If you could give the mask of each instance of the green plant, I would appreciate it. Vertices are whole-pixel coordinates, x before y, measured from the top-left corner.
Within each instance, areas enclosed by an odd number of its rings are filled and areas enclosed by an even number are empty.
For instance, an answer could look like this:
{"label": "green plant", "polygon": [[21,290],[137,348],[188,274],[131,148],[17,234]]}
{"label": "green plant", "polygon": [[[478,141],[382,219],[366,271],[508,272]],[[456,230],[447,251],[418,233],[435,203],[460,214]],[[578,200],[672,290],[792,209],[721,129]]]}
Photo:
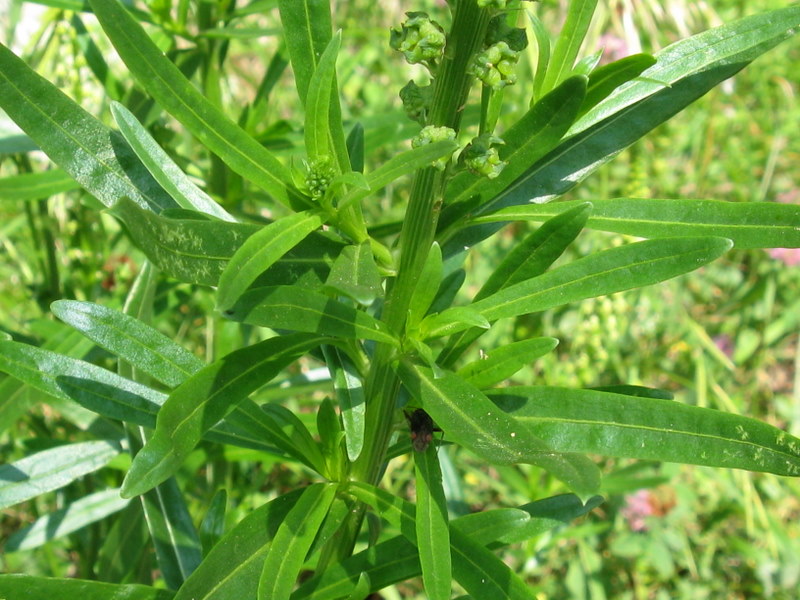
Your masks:
{"label": "green plant", "polygon": [[[800,476],[800,439],[751,418],[675,403],[661,390],[622,385],[602,390],[502,385],[522,368],[555,349],[557,339],[536,337],[486,351],[484,358],[464,364],[463,354],[496,322],[670,279],[708,264],[732,248],[799,247],[800,212],[791,205],[624,198],[552,202],[622,150],[787,37],[800,22],[800,8],[788,8],[746,18],[676,43],[655,56],[636,55],[596,68],[596,56],[575,62],[597,2],[574,1],[555,45],[534,17],[538,58],[529,110],[498,132],[505,97],[520,83],[513,67],[528,41],[515,25],[520,3],[452,0],[449,31],[420,11],[392,31],[390,45],[428,70],[431,82],[403,87],[406,113],[419,123],[411,147],[365,169],[370,130],[355,122],[345,135],[335,67],[345,33],[333,33],[329,5],[320,1],[279,0],[285,50],[276,52],[255,100],[234,124],[223,112],[219,81],[238,18],[268,1],[238,11],[233,4],[198,3],[190,23],[190,3],[152,5],[149,13],[127,10],[114,0],[90,0],[89,5],[139,87],[102,77],[118,132],[95,120],[4,47],[0,53],[0,106],[63,171],[20,175],[6,184],[29,189],[29,198],[74,186],[64,171],[109,210],[148,259],[119,310],[87,301],[58,300],[52,313],[118,359],[117,373],[90,363],[76,333],[54,335],[40,348],[16,340],[0,342],[0,368],[14,377],[2,385],[47,394],[59,410],[90,409],[73,417],[84,428],[1,468],[0,500],[7,507],[55,490],[114,462],[127,473],[118,491],[115,472],[97,480],[111,489],[86,494],[12,539],[12,548],[39,543],[59,524],[62,534],[125,509],[96,557],[88,557],[84,576],[113,580],[115,584],[17,575],[0,576],[0,592],[7,594],[150,598],[357,598],[421,574],[429,598],[450,598],[453,579],[474,598],[531,598],[531,589],[491,551],[579,517],[599,504],[600,470],[587,454],[669,461]],[[428,419],[414,418],[414,451],[401,414],[423,409],[443,431],[443,439],[494,465],[530,464],[542,468],[576,493],[450,519],[436,448]],[[213,497],[199,531],[192,525],[186,483],[200,466],[212,471],[220,442],[300,465],[310,485],[290,490],[253,510],[224,535],[225,495]],[[242,333],[238,344],[207,364],[150,325],[158,314],[160,274],[195,286],[201,306],[214,286],[216,308]],[[469,302],[458,296],[467,274],[459,265],[466,252],[514,220],[544,223],[503,258]],[[152,137],[161,108],[169,113],[209,151],[209,194],[196,187],[177,164],[190,165],[178,152],[171,158]],[[303,144],[263,126],[270,90],[287,64],[287,52],[304,112]],[[649,238],[552,266],[584,227]],[[379,487],[388,459],[412,452],[417,502]],[[408,175],[413,181],[393,221],[371,206],[385,187]],[[297,361],[326,366],[331,380],[294,386]],[[310,388],[316,393],[313,422],[274,399],[294,400]],[[146,567],[151,543],[166,590],[128,583],[152,583]],[[170,45],[165,56],[138,23],[150,23]],[[465,110],[477,80],[481,81],[479,110]],[[110,72],[100,56],[86,51],[94,73]],[[177,51],[179,37],[195,42],[191,51]],[[369,510],[383,518],[385,533],[367,517]],[[133,559],[115,557],[120,548],[132,548]],[[304,565],[314,572],[295,588]],[[188,81],[196,72],[205,94]],[[257,212],[267,207],[271,217],[266,224]],[[123,446],[133,458],[124,465]]]}

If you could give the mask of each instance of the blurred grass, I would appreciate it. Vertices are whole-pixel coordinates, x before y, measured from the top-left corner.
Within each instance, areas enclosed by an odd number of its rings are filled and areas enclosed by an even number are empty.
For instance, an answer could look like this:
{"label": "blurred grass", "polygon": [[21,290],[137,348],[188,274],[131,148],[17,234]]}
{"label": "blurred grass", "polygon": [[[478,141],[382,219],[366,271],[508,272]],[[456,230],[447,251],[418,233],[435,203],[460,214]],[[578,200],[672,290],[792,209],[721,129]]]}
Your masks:
{"label": "blurred grass", "polygon": [[[663,285],[565,307],[491,331],[485,345],[547,334],[562,340],[555,355],[541,360],[515,382],[576,386],[634,383],[671,390],[678,401],[747,414],[800,434],[798,323],[800,319],[800,269],[787,266],[764,251],[735,251],[702,271]],[[766,474],[604,459],[606,504],[574,529],[543,535],[513,549],[508,556],[544,598],[796,598],[800,579],[800,483]],[[570,194],[573,199],[622,196],[715,198],[736,201],[799,200],[800,39],[782,45],[635,145]],[[58,296],[119,305],[143,257],[126,242],[115,222],[67,195],[28,206],[0,202],[0,327],[37,340],[46,339],[40,325],[53,294],[52,281],[46,278],[40,233],[52,232],[59,270]],[[414,125],[397,128],[398,90],[410,77],[421,77],[387,49],[388,27],[402,20],[402,11],[423,9],[442,15],[441,2],[381,2],[381,10],[363,0],[336,3],[335,22],[345,30],[345,53],[338,64],[346,117],[370,124],[367,148],[389,139],[388,147],[368,156],[376,162],[403,143]],[[785,2],[612,0],[601,4],[585,52],[601,47],[653,52],[677,39],[747,14],[784,6]],[[226,487],[231,495],[229,523],[304,477],[302,473],[249,452],[202,446],[182,472],[197,522],[217,487]],[[513,505],[564,491],[553,479],[530,467],[488,469],[448,449],[445,468],[454,511]],[[214,317],[211,293],[163,282],[157,297],[158,326],[201,357],[220,356],[245,342],[251,334]],[[53,43],[45,48],[27,45],[41,72],[48,73],[91,112],[108,117],[107,102],[76,50],[67,23],[52,27]],[[223,85],[225,101],[234,116],[254,90],[279,42],[274,38],[231,41],[229,52],[234,68]],[[60,575],[106,531],[102,525],[33,551],[3,556],[5,570]],[[0,433],[0,453],[10,458],[42,438],[79,438],[81,430],[34,398],[31,414]],[[286,72],[276,87],[263,123],[285,122],[266,134],[298,139],[300,123],[291,74]],[[527,227],[510,226],[468,263],[470,282],[480,282]],[[210,168],[208,158],[193,151],[190,140],[163,116],[157,125],[182,165],[199,178]],[[64,494],[81,495],[85,490],[71,489],[2,514],[0,537],[52,508]],[[365,209],[374,217],[398,216],[406,184],[400,184]],[[585,231],[575,245],[574,256],[624,241],[621,237]],[[528,6],[554,28],[563,18],[565,1],[545,0]],[[402,457],[389,465],[386,485],[402,491],[410,477],[411,464]],[[509,87],[507,124],[528,104],[527,90]],[[413,582],[385,592],[385,598],[415,597],[420,590]],[[281,400],[310,416],[315,395]],[[277,26],[276,14],[251,17],[264,28]],[[0,174],[9,174],[26,165],[5,159]],[[191,478],[201,461],[210,461],[203,481]],[[256,204],[231,196],[244,209],[255,210]],[[111,485],[120,475],[113,470],[103,475]],[[75,48],[74,57],[53,48]],[[110,357],[94,353],[100,363]]]}

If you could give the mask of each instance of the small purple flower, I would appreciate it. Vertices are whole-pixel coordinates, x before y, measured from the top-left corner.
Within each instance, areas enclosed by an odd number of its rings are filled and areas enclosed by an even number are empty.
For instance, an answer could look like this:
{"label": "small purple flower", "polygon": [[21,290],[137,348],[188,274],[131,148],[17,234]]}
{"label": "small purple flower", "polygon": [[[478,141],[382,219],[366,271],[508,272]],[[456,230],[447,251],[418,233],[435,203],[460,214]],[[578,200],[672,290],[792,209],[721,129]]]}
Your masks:
{"label": "small purple flower", "polygon": [[634,494],[625,497],[626,503],[621,512],[622,516],[627,520],[632,531],[640,532],[647,530],[646,517],[654,515],[654,511],[651,499],[651,494],[650,490],[644,489],[638,491]]}

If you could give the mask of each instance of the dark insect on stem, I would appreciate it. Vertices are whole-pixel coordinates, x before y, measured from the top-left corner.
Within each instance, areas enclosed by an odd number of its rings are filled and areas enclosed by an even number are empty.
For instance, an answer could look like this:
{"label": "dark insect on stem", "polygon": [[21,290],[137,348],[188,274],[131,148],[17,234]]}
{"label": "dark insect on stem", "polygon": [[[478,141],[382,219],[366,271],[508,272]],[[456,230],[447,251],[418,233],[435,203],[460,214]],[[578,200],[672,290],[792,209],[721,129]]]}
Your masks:
{"label": "dark insect on stem", "polygon": [[413,449],[418,452],[425,452],[428,447],[433,440],[433,433],[437,431],[441,431],[434,423],[430,416],[422,409],[417,409],[410,413],[406,412],[406,417],[409,423],[411,440]]}

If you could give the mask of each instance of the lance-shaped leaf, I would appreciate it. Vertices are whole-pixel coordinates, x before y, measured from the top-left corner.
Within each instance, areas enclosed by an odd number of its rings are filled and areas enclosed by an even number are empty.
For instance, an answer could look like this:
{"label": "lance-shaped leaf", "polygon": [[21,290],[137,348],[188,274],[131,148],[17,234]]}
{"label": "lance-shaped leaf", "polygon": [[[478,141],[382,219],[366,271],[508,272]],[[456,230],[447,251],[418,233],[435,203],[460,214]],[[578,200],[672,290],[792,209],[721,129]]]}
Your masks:
{"label": "lance-shaped leaf", "polygon": [[130,501],[120,498],[118,489],[111,489],[88,495],[73,502],[61,509],[39,518],[30,525],[9,536],[4,547],[4,552],[10,552],[35,548],[40,546],[53,539],[59,538],[100,520],[123,509]]}
{"label": "lance-shaped leaf", "polygon": [[272,286],[252,289],[241,296],[235,305],[223,314],[236,321],[273,328],[322,334],[333,337],[368,339],[398,346],[398,341],[388,330],[384,324],[366,313],[323,294],[290,286]]}
{"label": "lance-shaped leaf", "polygon": [[[450,533],[452,541],[449,548],[452,555],[453,577],[475,598],[532,600],[534,597],[521,579],[515,574],[499,559],[482,545],[481,541],[464,533],[457,527],[452,527]],[[414,523],[418,518],[418,510],[410,503],[381,490],[360,484],[355,484],[348,489],[353,495],[372,506],[387,520],[402,531],[404,536],[411,542],[420,545],[427,542],[419,539]],[[499,527],[495,533],[501,535],[507,532],[501,525],[514,526],[513,521],[504,523],[498,519],[495,523]]]}
{"label": "lance-shaped leaf", "polygon": [[195,219],[175,219],[162,217],[140,209],[131,200],[121,199],[109,212],[123,222],[134,242],[156,266],[172,277],[185,282],[215,285],[229,260],[248,238],[262,228],[257,226]]}
{"label": "lance-shaped leaf", "polygon": [[278,529],[263,564],[258,590],[258,600],[279,600],[288,599],[303,565],[308,551],[336,495],[336,484],[317,484],[305,487],[301,496],[288,513]]}
{"label": "lance-shaped leaf", "polygon": [[110,462],[120,451],[118,444],[110,441],[91,441],[64,445],[41,451],[12,463],[0,465],[0,509],[11,506],[65,486],[80,477],[98,470]]}
{"label": "lance-shaped leaf", "polygon": [[0,179],[0,202],[23,200],[32,200],[46,198],[56,194],[74,190],[80,188],[80,184],[64,171],[60,169],[52,169],[45,171],[11,176]]}
{"label": "lance-shaped leaf", "polygon": [[510,464],[525,463],[537,465],[547,470],[580,494],[590,494],[597,490],[600,480],[599,469],[584,456],[572,454],[558,454],[540,438],[519,421],[502,414],[483,393],[452,372],[443,372],[439,378],[434,377],[433,371],[405,360],[400,362],[397,371],[405,387],[443,430],[447,439],[463,446],[482,458],[494,464]]}
{"label": "lance-shaped leaf", "polygon": [[446,600],[450,598],[452,577],[450,547],[450,535],[447,503],[442,485],[442,475],[435,446],[431,443],[424,452],[414,452],[417,502],[415,518],[416,537],[426,594],[433,600]]}
{"label": "lance-shaped leaf", "polygon": [[221,538],[225,529],[225,516],[227,500],[227,489],[221,488],[215,493],[204,516],[199,529],[199,533],[202,545],[204,558],[209,552],[213,547]]}
{"label": "lance-shaped leaf", "polygon": [[381,276],[375,261],[369,241],[358,245],[346,246],[337,258],[333,265],[325,286],[328,291],[346,296],[365,306],[371,305],[382,293],[382,285]]}
{"label": "lance-shaped leaf", "polygon": [[[592,209],[591,203],[582,203],[563,213],[548,220],[532,234],[526,237],[509,252],[477,293],[474,300],[481,300],[509,286],[538,276],[545,272],[567,248],[582,230]],[[448,345],[440,354],[437,360],[444,367],[451,366],[470,344],[478,338],[485,330],[471,328],[450,339]]]}
{"label": "lance-shaped leaf", "polygon": [[[332,122],[330,118],[331,114],[331,100],[336,91],[333,87],[335,80],[335,67],[341,42],[341,32],[337,32],[331,39],[325,50],[320,57],[308,89],[308,94],[305,100],[305,144],[308,157],[312,160],[325,160],[331,158],[331,139],[334,134],[333,129],[338,128],[337,134],[343,138],[341,120]],[[336,109],[335,114],[340,115],[340,111]]]}
{"label": "lance-shaped leaf", "polygon": [[187,579],[175,596],[175,600],[226,600],[232,598],[256,598],[259,580],[266,555],[270,549],[273,538],[289,512],[298,500],[304,490],[298,489],[265,504],[250,513],[243,519],[214,546],[199,566]]}
{"label": "lance-shaped leaf", "polygon": [[321,215],[308,211],[293,214],[275,221],[248,238],[236,252],[219,278],[217,306],[223,310],[229,308],[260,275],[274,264],[293,247],[322,225],[323,221]]}
{"label": "lance-shaped leaf", "polygon": [[621,85],[637,77],[648,68],[654,65],[657,61],[651,54],[633,54],[593,70],[589,76],[588,86],[584,100],[580,110],[581,116],[608,96]]}
{"label": "lance-shaped leaf", "polygon": [[580,48],[588,31],[591,20],[599,0],[573,0],[569,5],[565,22],[559,35],[549,62],[543,84],[543,89],[548,90],[554,87],[572,72]]}
{"label": "lance-shaped leaf", "polygon": [[788,7],[745,17],[676,42],[656,53],[656,63],[641,74],[641,78],[620,87],[575,123],[570,132],[575,134],[641,100],[703,72],[723,67],[734,67],[732,74],[795,33],[795,29],[800,22],[800,7]]}
{"label": "lance-shaped leaf", "polygon": [[157,143],[129,110],[117,102],[111,102],[111,111],[122,134],[138,157],[158,183],[169,193],[179,206],[213,216],[225,221],[235,222],[234,218],[209,196],[195,185],[161,147]]}
{"label": "lance-shaped leaf", "polygon": [[472,385],[480,389],[486,389],[495,385],[510,377],[536,359],[552,351],[559,344],[556,338],[542,337],[524,340],[495,348],[479,360],[470,363],[461,368],[457,374]]}
{"label": "lance-shaped leaf", "polygon": [[143,493],[175,473],[185,458],[205,433],[257,388],[266,383],[297,358],[324,339],[317,336],[300,334],[273,338],[234,352],[200,370],[174,390],[159,412],[156,429],[153,436],[136,456],[122,486],[123,497],[130,497]]}
{"label": "lance-shaped leaf", "polygon": [[[202,561],[202,551],[199,537],[181,491],[174,477],[170,478],[142,495],[140,499],[151,541],[154,547],[157,564],[168,588],[177,589]],[[130,454],[135,455],[141,450],[143,442],[147,441],[148,435],[143,429],[128,426],[127,431]]]}
{"label": "lance-shaped leaf", "polygon": [[630,396],[590,390],[580,390],[551,387],[513,387],[490,393],[491,400],[506,413],[513,416],[559,451],[589,453],[752,470],[800,477],[800,440],[776,428],[756,420],[715,410],[684,405],[675,401]]}
{"label": "lance-shaped leaf", "polygon": [[29,600],[51,600],[56,597],[65,600],[107,600],[111,597],[115,600],[172,600],[174,592],[153,587],[135,584],[114,584],[96,581],[67,578],[44,577],[18,574],[1,574],[0,579],[0,595],[7,599],[22,598]]}
{"label": "lance-shaped leaf", "polygon": [[363,383],[357,368],[346,354],[335,346],[323,346],[322,350],[325,356],[327,366],[330,372],[340,409],[345,435],[345,444],[349,460],[354,461],[358,458],[363,447],[365,423],[366,401]]}
{"label": "lance-shaped leaf", "polygon": [[[622,150],[699,98],[720,82],[732,76],[756,58],[793,34],[800,21],[800,7],[792,7],[745,18],[676,43],[656,55],[659,62],[642,74],[641,80],[624,85],[582,118],[567,135],[573,135],[529,169],[507,189],[480,209],[480,214],[489,214],[506,207],[528,203],[545,203],[563,194],[611,159]],[[472,245],[494,233],[500,226],[495,223],[466,228],[447,241],[446,255]]]}
{"label": "lance-shaped leaf", "polygon": [[399,178],[412,173],[431,164],[435,161],[445,156],[450,156],[458,147],[457,142],[450,140],[443,140],[405,151],[393,156],[372,171],[366,173],[366,179],[369,189],[351,189],[343,198],[340,203],[341,206],[346,206],[353,202],[360,200],[379,191]]}
{"label": "lance-shaped leaf", "polygon": [[115,0],[90,0],[93,11],[120,56],[138,83],[166,110],[180,122],[235,172],[267,191],[277,200],[287,205],[299,200],[299,194],[290,186],[291,178],[289,170],[275,156],[226,116],[198,91],[152,41],[139,24],[127,11],[124,6]]}
{"label": "lance-shaped leaf", "polygon": [[0,342],[0,369],[23,381],[32,387],[59,399],[72,400],[94,412],[108,417],[140,424],[151,424],[154,411],[164,400],[164,394],[145,386],[119,376],[107,370],[87,362],[18,342]]}
{"label": "lance-shaped leaf", "polygon": [[723,238],[695,238],[687,237],[651,240],[630,244],[590,255],[531,279],[508,287],[469,306],[490,321],[544,310],[571,302],[653,284],[689,272],[714,260],[730,249],[733,243]]}
{"label": "lance-shaped leaf", "polygon": [[305,103],[308,93],[308,89],[320,58],[332,37],[332,24],[330,7],[328,3],[315,0],[279,0],[278,5],[286,43],[288,48],[299,98]]}
{"label": "lance-shaped leaf", "polygon": [[175,387],[204,366],[204,362],[160,332],[139,320],[120,312],[94,303],[68,300],[59,300],[50,305],[52,312],[64,322],[77,329],[100,346],[122,358],[131,365],[170,387]]}
{"label": "lance-shaped leaf", "polygon": [[[616,198],[592,201],[593,210],[585,226],[595,229],[650,238],[681,236],[720,236],[732,240],[738,249],[782,247],[800,248],[800,206],[765,202],[731,202],[712,200]],[[531,204],[506,208],[494,214],[475,218],[474,223],[518,221],[543,221],[576,207],[576,200],[541,205]]]}
{"label": "lance-shaped leaf", "polygon": [[[372,592],[419,575],[421,571],[417,548],[403,536],[397,536],[354,555],[316,575],[300,586],[292,596],[292,600],[333,600],[341,598],[352,592],[357,583],[357,574],[366,573],[370,579]],[[496,547],[523,541],[553,528],[565,525],[599,505],[602,501],[601,497],[595,496],[584,504],[574,495],[561,495],[528,504],[516,509],[503,509],[471,514],[451,521],[450,526],[478,543]],[[401,520],[405,522],[406,514],[414,516],[412,510],[399,512],[400,506],[392,507],[390,494],[365,484],[352,484],[348,489],[357,497],[375,508],[395,527],[401,527]],[[409,518],[409,525],[402,525],[413,530],[413,518]],[[393,518],[394,508],[399,510]]]}
{"label": "lance-shaped leaf", "polygon": [[158,184],[143,166],[122,136],[102,124],[50,83],[36,73],[4,46],[0,45],[0,106],[36,143],[48,156],[83,187],[107,206],[126,196],[140,206],[156,211],[177,206],[175,202]]}

